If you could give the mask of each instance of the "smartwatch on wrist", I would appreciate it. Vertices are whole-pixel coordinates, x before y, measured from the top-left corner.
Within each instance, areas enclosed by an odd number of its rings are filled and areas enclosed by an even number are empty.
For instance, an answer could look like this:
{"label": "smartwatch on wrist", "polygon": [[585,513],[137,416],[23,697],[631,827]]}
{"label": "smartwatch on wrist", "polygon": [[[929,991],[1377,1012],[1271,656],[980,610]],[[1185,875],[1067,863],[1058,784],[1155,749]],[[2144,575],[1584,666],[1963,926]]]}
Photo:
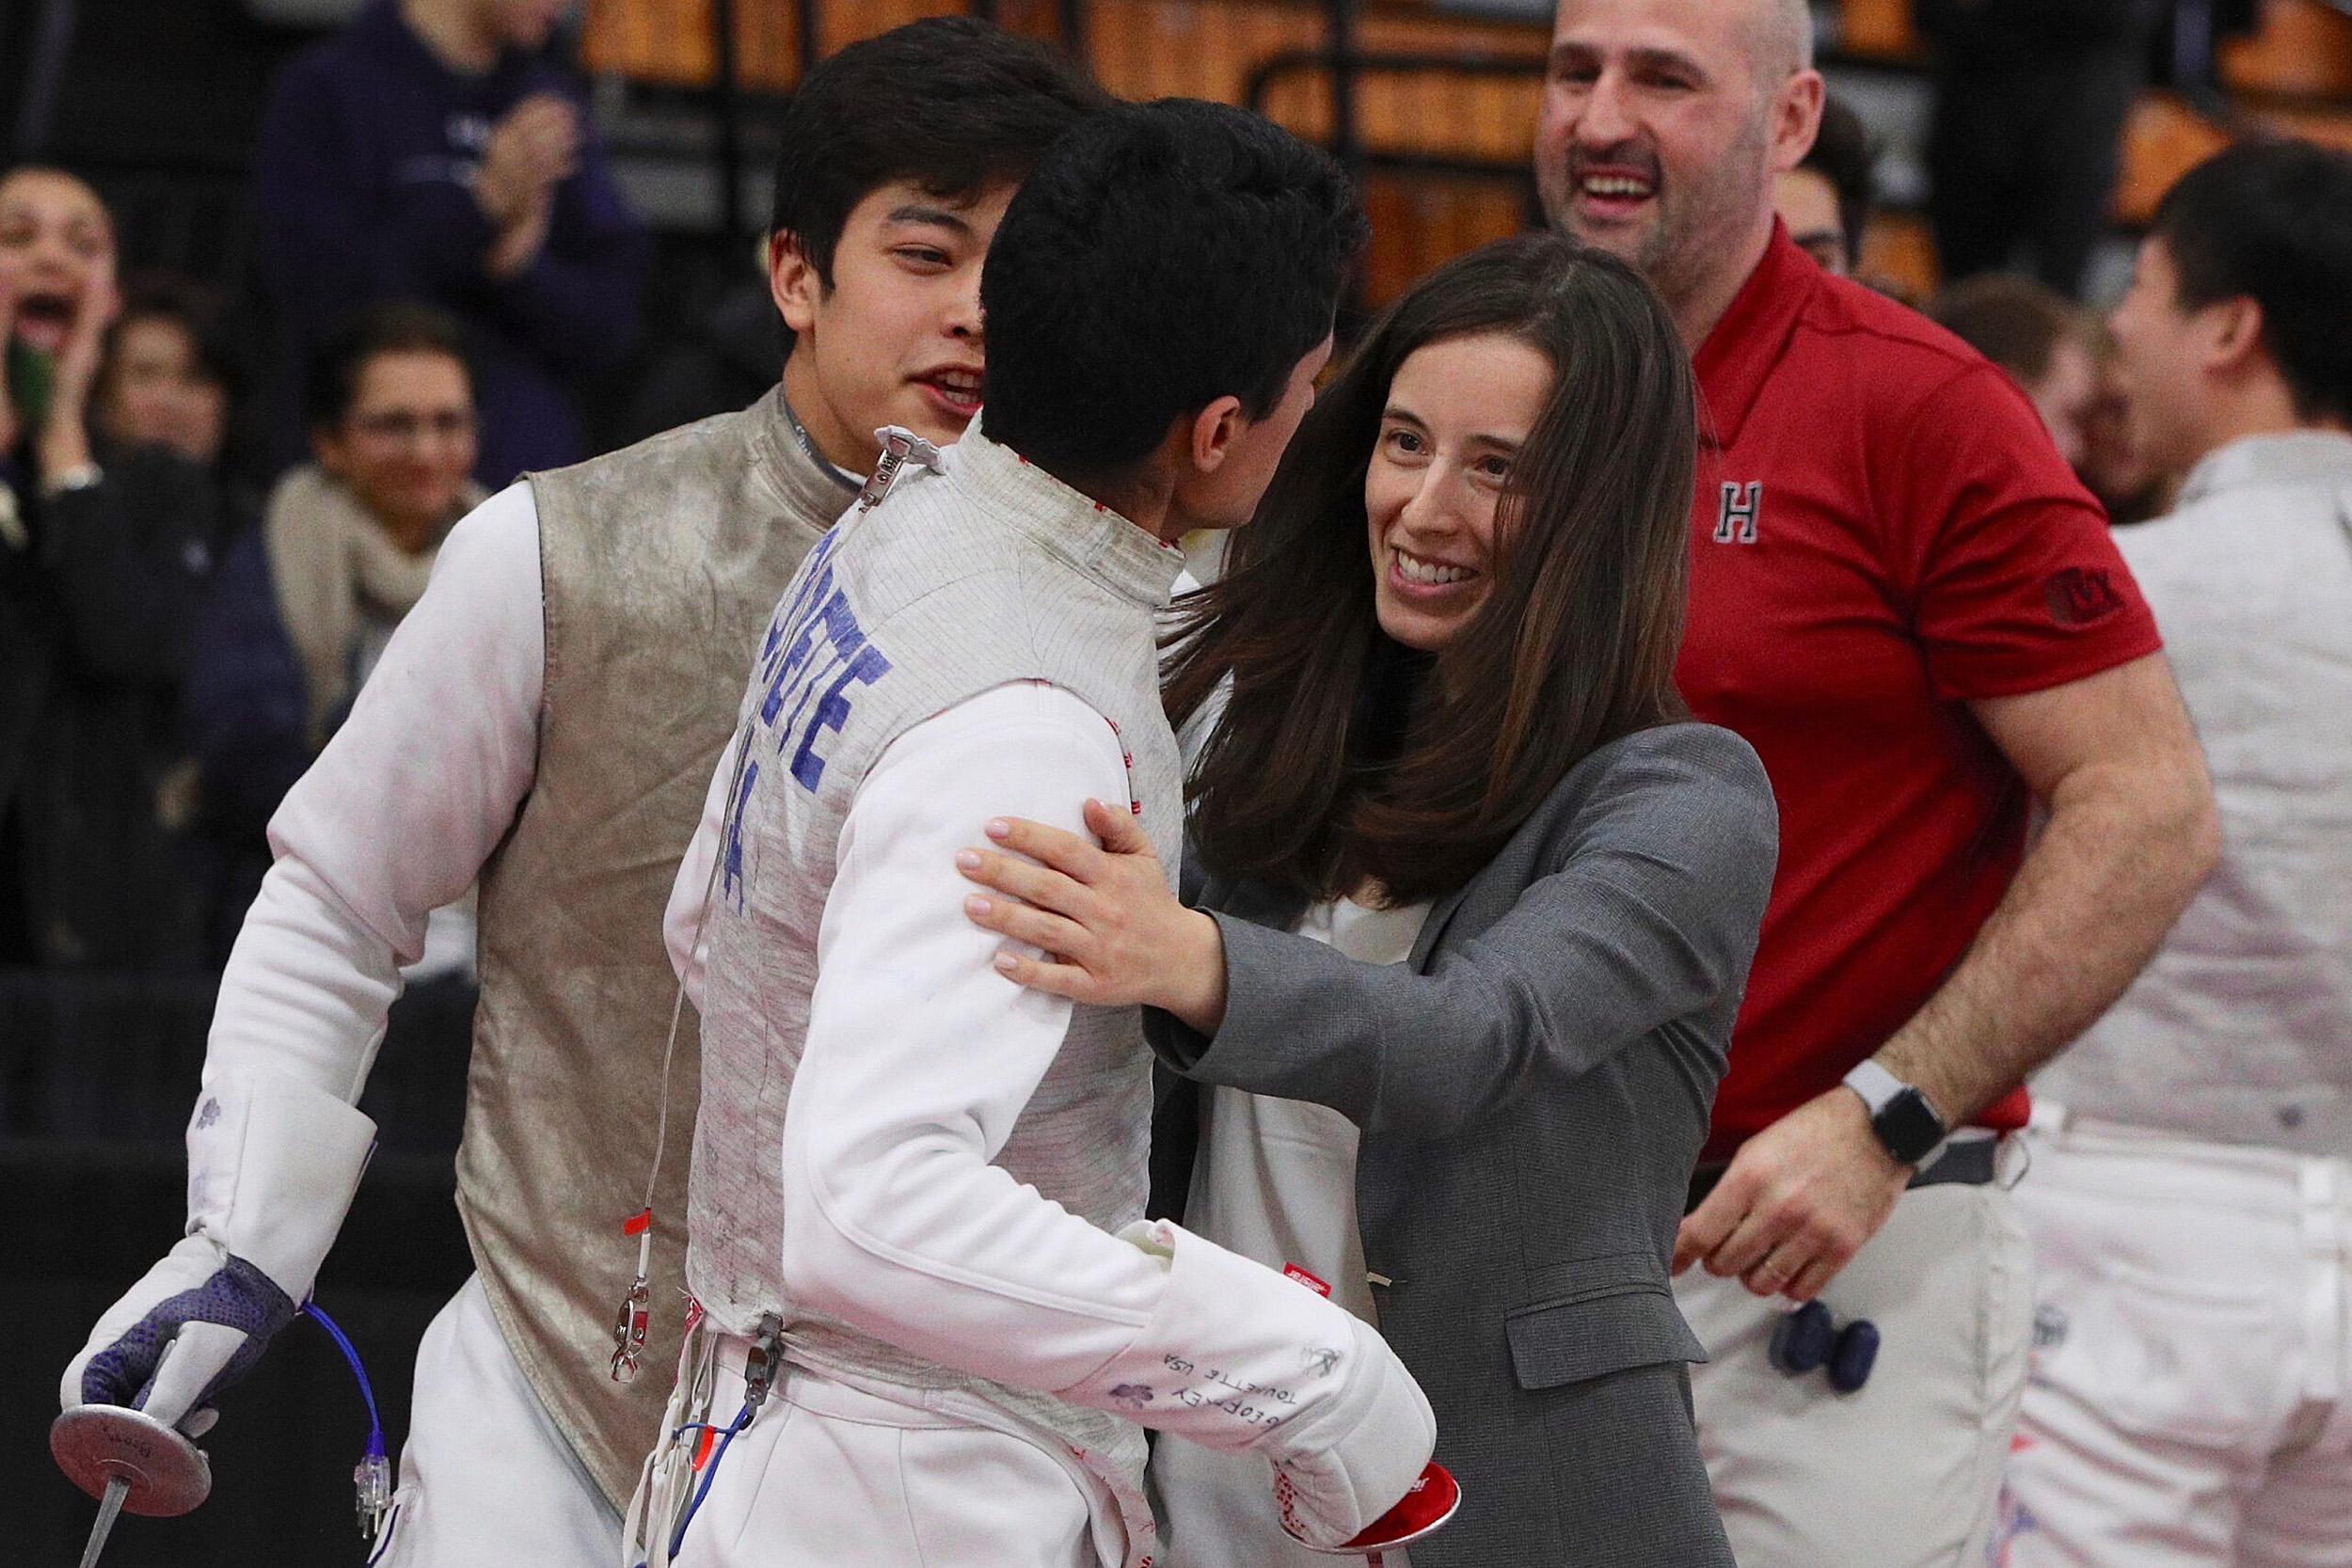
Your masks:
{"label": "smartwatch on wrist", "polygon": [[1872,1130],[1891,1157],[1901,1164],[1921,1165],[1945,1141],[1949,1132],[1940,1115],[1918,1088],[1901,1081],[1872,1059],[1866,1059],[1846,1075],[1842,1083],[1863,1100],[1870,1114]]}

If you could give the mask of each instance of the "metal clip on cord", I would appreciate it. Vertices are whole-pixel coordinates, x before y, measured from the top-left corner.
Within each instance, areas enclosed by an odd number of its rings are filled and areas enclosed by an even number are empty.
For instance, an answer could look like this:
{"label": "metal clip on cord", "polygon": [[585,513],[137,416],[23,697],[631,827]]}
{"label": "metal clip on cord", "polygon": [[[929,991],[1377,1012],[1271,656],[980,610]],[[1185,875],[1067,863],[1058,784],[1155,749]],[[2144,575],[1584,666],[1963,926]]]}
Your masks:
{"label": "metal clip on cord", "polygon": [[755,1413],[765,1402],[782,1364],[785,1336],[781,1317],[771,1311],[761,1317],[747,1348],[744,1373],[746,1408]]}
{"label": "metal clip on cord", "polygon": [[884,499],[909,461],[937,472],[941,467],[941,453],[934,445],[905,428],[893,425],[880,428],[875,434],[882,450],[878,464],[862,489],[857,505],[860,513],[869,511]]}
{"label": "metal clip on cord", "polygon": [[[639,1373],[649,1333],[650,1316],[650,1282],[644,1271],[645,1261],[641,1258],[640,1270],[619,1307],[614,1325],[611,1375],[615,1382],[630,1383]],[[648,1231],[650,1214],[640,1216],[648,1221]]]}
{"label": "metal clip on cord", "polygon": [[674,1439],[699,1424],[703,1428],[702,1451],[709,1454],[706,1464],[698,1454],[695,1466],[703,1475],[672,1534],[667,1554],[674,1560],[679,1553],[689,1526],[706,1498],[733,1439],[751,1425],[771,1389],[782,1364],[786,1338],[780,1316],[772,1312],[763,1314],[747,1346],[743,1371],[744,1400],[737,1416],[724,1429],[718,1429],[714,1446],[710,1425],[694,1422],[672,1434]]}

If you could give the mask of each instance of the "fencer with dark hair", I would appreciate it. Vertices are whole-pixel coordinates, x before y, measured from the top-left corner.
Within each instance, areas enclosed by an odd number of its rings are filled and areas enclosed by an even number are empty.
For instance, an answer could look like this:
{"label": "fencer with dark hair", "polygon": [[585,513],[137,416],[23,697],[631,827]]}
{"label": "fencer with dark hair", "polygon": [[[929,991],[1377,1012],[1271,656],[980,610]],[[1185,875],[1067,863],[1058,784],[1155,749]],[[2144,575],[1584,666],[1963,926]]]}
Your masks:
{"label": "fencer with dark hair", "polygon": [[[1731,1565],[1688,1409],[1686,1364],[1701,1354],[1667,1291],[1674,1239],[1772,875],[1776,822],[1760,764],[1733,734],[1690,721],[1671,679],[1682,622],[1696,409],[1688,362],[1664,307],[1625,262],[1545,233],[1496,244],[1443,265],[1385,313],[1322,395],[1220,582],[1181,606],[1167,695],[1172,716],[1208,728],[1192,772],[1186,909],[1169,893],[1152,845],[1097,804],[1089,813],[1105,846],[1015,820],[970,874],[1014,899],[983,898],[975,918],[1024,945],[1007,970],[1026,984],[1091,1003],[1141,1003],[1161,1060],[1200,1085],[1163,1095],[1155,1134],[1164,1208],[1214,1239],[1311,1281],[1379,1327],[1429,1393],[1465,1502],[1452,1528],[1411,1549],[1416,1565]],[[1266,1500],[1263,1462],[1163,1443],[1152,1464],[1174,1560],[1195,1568],[1310,1568]]]}
{"label": "fencer with dark hair", "polygon": [[[1364,220],[1337,164],[1261,118],[1223,105],[1174,101],[1102,111],[1048,150],[1004,216],[982,279],[991,351],[981,424],[945,452],[894,432],[892,464],[786,592],[742,697],[743,729],[718,772],[676,896],[706,907],[702,1115],[694,1155],[689,1281],[706,1314],[684,1366],[645,1524],[652,1563],[807,1568],[856,1559],[879,1568],[948,1560],[1021,1568],[1137,1568],[1161,1557],[1144,1482],[1145,1433],[1258,1457],[1267,1498],[1307,1541],[1333,1547],[1372,1526],[1418,1481],[1434,1437],[1427,1401],[1372,1328],[1277,1273],[1144,1212],[1152,1074],[1136,1011],[1032,996],[995,970],[993,941],[957,909],[955,850],[1007,808],[1076,825],[1081,800],[1106,794],[1172,856],[1183,825],[1179,753],[1159,697],[1155,623],[1183,563],[1178,536],[1247,523],[1311,395]],[[702,1431],[726,1433],[724,1454],[695,1463]]]}
{"label": "fencer with dark hair", "polygon": [[[225,971],[190,1139],[189,1235],[103,1316],[61,1387],[62,1402],[119,1401],[141,1386],[173,1331],[168,1404],[196,1424],[287,1316],[334,1239],[367,1157],[373,1128],[355,1107],[429,911],[479,880],[482,977],[457,1194],[477,1272],[424,1335],[398,1491],[373,1560],[396,1568],[618,1561],[623,1511],[655,1438],[682,1329],[683,1159],[652,1181],[675,988],[660,922],[675,868],[733,718],[731,695],[779,590],[855,495],[879,425],[900,421],[950,440],[968,420],[983,351],[977,287],[988,243],[1013,188],[1045,146],[1105,100],[1046,47],[978,24],[922,22],[842,52],[811,73],[790,115],[867,115],[858,170],[804,211],[787,200],[771,246],[772,289],[798,337],[780,387],[753,405],[506,488],[450,531],[429,587],[392,637],[342,728],[270,823],[277,856]],[[786,136],[786,161],[829,157],[829,138]],[[691,1084],[671,1109],[675,1148],[691,1129]],[[795,237],[803,230],[837,235],[813,259]],[[1003,101],[980,110],[955,96],[978,88]],[[867,99],[878,60],[895,91]],[[691,1076],[691,1020],[676,1054]]]}
{"label": "fencer with dark hair", "polygon": [[2132,988],[2036,1080],[2031,1167],[2015,1195],[2035,1243],[2037,1349],[2007,1474],[2017,1527],[2008,1553],[2016,1568],[2133,1560],[2208,1568],[2328,1563],[2352,1550],[2352,152],[2295,141],[2231,148],[2187,173],[2158,203],[2131,288],[2110,318],[2129,423],[2152,458],[2186,478],[2172,514],[2119,532],[2118,545],[2156,612],[2213,768],[2221,826],[2221,863]]}

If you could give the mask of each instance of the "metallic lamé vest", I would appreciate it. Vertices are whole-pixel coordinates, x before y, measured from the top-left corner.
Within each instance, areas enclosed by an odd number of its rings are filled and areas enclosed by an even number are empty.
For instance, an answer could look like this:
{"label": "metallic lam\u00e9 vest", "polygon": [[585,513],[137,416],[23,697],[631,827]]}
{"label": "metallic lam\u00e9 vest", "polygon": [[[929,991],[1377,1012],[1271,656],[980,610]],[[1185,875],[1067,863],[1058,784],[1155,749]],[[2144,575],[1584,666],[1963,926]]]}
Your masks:
{"label": "metallic lam\u00e9 vest", "polygon": [[837,474],[810,456],[777,389],[745,412],[704,420],[573,467],[531,477],[539,523],[545,614],[545,680],[535,783],[480,882],[481,1000],[476,1015],[465,1134],[457,1161],[459,1206],[475,1262],[506,1342],[544,1405],[608,1498],[623,1507],[656,1436],[682,1331],[686,1147],[696,1103],[697,1042],[690,1008],[672,1073],[670,1153],[655,1206],[654,1331],[640,1379],[623,1386],[610,1377],[612,1315],[633,1277],[637,1247],[619,1227],[641,1205],[653,1154],[663,1045],[675,985],[660,929],[665,902],[733,720],[743,676],[778,594],[851,497]]}
{"label": "metallic lam\u00e9 vest", "polygon": [[[1068,689],[1113,723],[1124,744],[1133,800],[1168,868],[1179,863],[1182,766],[1159,701],[1154,626],[1180,562],[1171,550],[974,432],[946,454],[946,474],[909,471],[879,508],[845,519],[808,561],[775,612],[746,693],[747,761],[727,818],[721,883],[708,917],[709,958],[704,992],[703,1108],[694,1137],[689,1279],[716,1324],[740,1336],[771,1310],[783,1317],[793,1357],[856,1380],[961,1391],[1054,1433],[1139,1483],[1144,1443],[1134,1423],[930,1363],[797,1302],[781,1268],[784,1223],[779,1165],[785,1115],[808,1027],[818,939],[845,818],[872,763],[906,729],[994,686],[1033,679]],[[1142,1218],[1152,1101],[1151,1062],[1136,1009],[1082,1006],[993,1164],[1072,1212],[1111,1232]]]}

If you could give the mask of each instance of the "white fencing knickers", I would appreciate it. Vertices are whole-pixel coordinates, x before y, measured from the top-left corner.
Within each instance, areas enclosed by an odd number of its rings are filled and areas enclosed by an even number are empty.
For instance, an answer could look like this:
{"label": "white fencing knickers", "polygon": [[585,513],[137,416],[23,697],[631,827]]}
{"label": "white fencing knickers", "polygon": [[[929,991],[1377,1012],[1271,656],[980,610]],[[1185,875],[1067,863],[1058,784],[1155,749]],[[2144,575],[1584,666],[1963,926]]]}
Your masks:
{"label": "white fencing knickers", "polygon": [[[897,1399],[798,1365],[785,1364],[750,1423],[724,1444],[712,1436],[699,1470],[678,1466],[677,1490],[663,1492],[658,1451],[629,1518],[630,1536],[658,1528],[673,1533],[676,1568],[936,1568],[957,1563],[993,1568],[1117,1568],[1126,1535],[1111,1494],[1049,1433],[1024,1432],[1015,1418],[958,1391],[906,1390]],[[702,1328],[689,1334],[672,1407],[673,1430],[705,1422],[723,1433],[744,1408],[747,1339]],[[709,1482],[681,1534],[675,1533],[674,1501],[690,1496]],[[703,1447],[699,1429],[675,1433],[680,1454]],[[626,1568],[660,1556],[632,1546]]]}
{"label": "white fencing knickers", "polygon": [[619,1559],[621,1522],[537,1399],[501,1336],[478,1275],[434,1318],[419,1346],[409,1434],[403,1449],[393,1511],[368,1560],[373,1568],[608,1568]]}
{"label": "white fencing knickers", "polygon": [[1792,1378],[1769,1363],[1767,1343],[1790,1303],[1753,1296],[1737,1278],[1719,1278],[1695,1266],[1676,1279],[1676,1300],[1712,1359],[1690,1369],[1700,1443],[1720,1513],[1740,1568],[1981,1568],[2023,1384],[2031,1311],[2029,1243],[2007,1193],[1994,1183],[1916,1186],[1900,1196],[1887,1223],[1820,1295],[1839,1324],[1865,1318],[1880,1327],[1883,1342],[1867,1384],[1851,1395],[1835,1391],[1820,1370]]}
{"label": "white fencing knickers", "polygon": [[2016,1568],[2121,1564],[2137,1568],[2336,1568],[2352,1563],[2352,1164],[2265,1148],[2211,1144],[2170,1133],[2069,1119],[2040,1104],[2027,1138],[2033,1164],[2015,1193],[2034,1239],[2039,1268],[2033,1365],[2010,1473],[2005,1561]]}

